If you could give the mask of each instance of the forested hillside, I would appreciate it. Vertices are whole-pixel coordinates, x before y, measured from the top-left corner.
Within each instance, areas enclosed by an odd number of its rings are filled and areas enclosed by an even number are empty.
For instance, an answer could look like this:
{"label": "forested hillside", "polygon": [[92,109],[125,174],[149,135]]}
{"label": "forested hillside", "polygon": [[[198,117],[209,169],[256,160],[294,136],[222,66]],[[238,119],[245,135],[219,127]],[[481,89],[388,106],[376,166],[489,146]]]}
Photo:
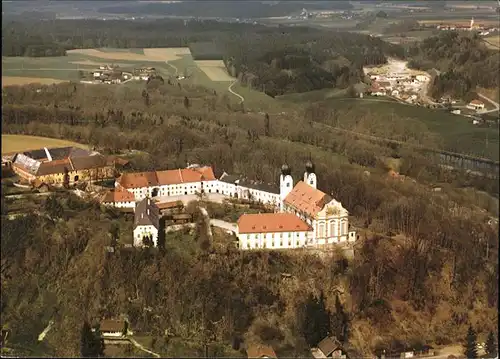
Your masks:
{"label": "forested hillside", "polygon": [[170,47],[190,47],[194,60],[215,59],[224,59],[228,71],[245,85],[274,96],[292,92],[303,92],[325,88],[344,88],[363,80],[362,66],[386,63],[388,56],[402,57],[405,51],[399,46],[386,43],[379,39],[365,35],[299,27],[268,27],[260,25],[221,23],[214,21],[197,21],[163,20],[143,22],[139,21],[99,21],[95,20],[69,21],[60,20],[24,23],[14,22],[2,24],[2,56],[55,56],[64,55],[66,50],[77,48],[99,48],[103,47],[126,48]]}
{"label": "forested hillside", "polygon": [[435,78],[431,88],[431,95],[435,98],[439,98],[445,94],[450,94],[462,99],[469,92],[479,86],[485,88],[496,88],[500,86],[499,76],[500,60],[500,53],[485,46],[478,34],[463,32],[446,31],[438,35],[426,39],[417,46],[410,49],[411,60],[409,66],[420,69],[428,69],[435,68],[443,72]]}
{"label": "forested hillside", "polygon": [[[329,123],[350,123],[352,115],[328,110],[277,114],[246,113],[226,97],[201,88],[154,83],[149,83],[146,88],[72,85],[11,87],[3,90],[2,131],[68,139],[88,144],[110,154],[135,149],[144,153],[131,159],[134,170],[175,168],[190,163],[212,164],[218,176],[223,171],[246,174],[249,178],[269,182],[278,180],[279,166],[287,159],[293,170],[294,179],[302,176],[304,162],[311,155],[316,167],[320,189],[335,196],[349,210],[361,236],[353,261],[348,263],[339,256],[326,261],[302,252],[271,253],[263,252],[238,254],[227,247],[201,247],[200,234],[167,237],[166,251],[120,252],[106,256],[103,246],[109,245],[108,232],[119,223],[123,233],[129,232],[132,224],[115,213],[64,195],[41,210],[50,217],[34,216],[12,220],[2,219],[2,320],[12,328],[12,341],[33,344],[51,316],[56,321],[46,343],[54,355],[77,355],[82,320],[128,313],[134,331],[146,331],[163,343],[165,330],[201,349],[207,340],[202,331],[217,323],[216,343],[226,348],[234,337],[270,343],[285,356],[304,355],[309,334],[305,321],[315,317],[307,308],[324,306],[329,312],[334,333],[347,333],[345,342],[361,356],[400,345],[461,343],[470,323],[485,332],[497,328],[498,281],[498,227],[488,224],[488,218],[499,214],[495,202],[473,190],[464,190],[460,185],[471,186],[473,179],[434,168],[415,152],[375,145],[331,130]],[[421,125],[404,121],[392,131],[400,131],[408,141],[435,141]],[[417,180],[396,181],[389,178],[379,156],[400,156],[400,172]],[[440,180],[442,191],[434,193],[431,186]],[[292,279],[283,279],[282,273],[289,273]],[[9,209],[8,198],[2,208]],[[369,118],[357,119],[358,125]]]}
{"label": "forested hillside", "polygon": [[397,56],[402,57],[404,52],[401,47],[383,42],[382,40],[365,35],[343,32],[328,32],[323,30],[299,28],[284,28],[280,31],[271,28],[267,31],[260,31],[253,36],[248,34],[233,37],[228,43],[225,58],[225,63],[228,70],[232,75],[239,78],[243,84],[266,93],[272,96],[293,92],[304,92],[324,88],[343,88],[362,81],[364,77],[362,67],[366,65],[374,65],[387,63],[387,56]]}

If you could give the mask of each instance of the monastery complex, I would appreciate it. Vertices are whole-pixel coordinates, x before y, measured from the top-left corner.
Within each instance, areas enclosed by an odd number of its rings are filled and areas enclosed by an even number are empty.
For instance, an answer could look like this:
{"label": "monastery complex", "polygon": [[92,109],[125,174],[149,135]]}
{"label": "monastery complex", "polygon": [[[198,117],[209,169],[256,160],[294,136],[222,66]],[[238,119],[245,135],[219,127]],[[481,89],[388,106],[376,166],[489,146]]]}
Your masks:
{"label": "monastery complex", "polygon": [[220,194],[227,197],[251,200],[267,205],[275,209],[275,213],[255,214],[244,214],[238,219],[236,233],[240,249],[276,249],[314,247],[328,244],[354,242],[357,234],[349,230],[348,211],[337,201],[317,188],[317,178],[312,161],[307,161],[303,179],[294,184],[290,168],[286,165],[282,165],[279,187],[250,181],[225,173],[217,180],[211,167],[194,165],[181,169],[135,173],[124,173],[116,179],[115,190],[106,194],[103,200],[104,204],[125,208],[135,208],[134,245],[140,245],[145,236],[156,245],[158,238],[158,209],[152,199],[163,197],[202,194]]}
{"label": "monastery complex", "polygon": [[[104,194],[101,199],[102,204],[116,207],[133,209],[135,214],[134,229],[134,246],[142,246],[146,242],[156,247],[158,239],[160,211],[158,206],[164,206],[162,202],[171,197],[185,196],[201,194],[217,194],[230,198],[237,198],[261,203],[274,209],[274,213],[254,214],[244,214],[239,218],[235,233],[238,239],[238,245],[241,250],[260,249],[276,249],[312,247],[337,243],[353,243],[356,239],[356,233],[349,230],[348,213],[341,203],[317,188],[317,179],[313,163],[308,160],[302,180],[295,183],[288,165],[282,165],[279,185],[271,185],[248,180],[240,176],[223,173],[220,178],[216,178],[210,166],[189,165],[182,169],[133,173],[123,173],[115,179],[115,189]],[[97,182],[104,179],[110,179],[117,175],[116,167],[118,159],[111,157],[105,157],[96,152],[70,147],[43,149],[3,156],[2,163],[9,166],[24,181],[35,185],[39,182],[54,185],[74,185],[85,182]]]}

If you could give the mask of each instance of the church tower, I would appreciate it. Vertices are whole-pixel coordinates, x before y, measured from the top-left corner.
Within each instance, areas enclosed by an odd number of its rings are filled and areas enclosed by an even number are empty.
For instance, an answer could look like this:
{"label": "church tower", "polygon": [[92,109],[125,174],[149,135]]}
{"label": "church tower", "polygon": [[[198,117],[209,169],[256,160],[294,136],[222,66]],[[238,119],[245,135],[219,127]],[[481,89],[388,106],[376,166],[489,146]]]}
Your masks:
{"label": "church tower", "polygon": [[292,191],[293,187],[293,179],[291,175],[291,170],[289,166],[285,163],[281,168],[280,183],[280,208],[282,212],[283,210],[283,202],[287,195]]}
{"label": "church tower", "polygon": [[304,182],[312,187],[316,189],[317,187],[317,178],[315,172],[315,167],[311,160],[306,161],[306,170],[304,174]]}

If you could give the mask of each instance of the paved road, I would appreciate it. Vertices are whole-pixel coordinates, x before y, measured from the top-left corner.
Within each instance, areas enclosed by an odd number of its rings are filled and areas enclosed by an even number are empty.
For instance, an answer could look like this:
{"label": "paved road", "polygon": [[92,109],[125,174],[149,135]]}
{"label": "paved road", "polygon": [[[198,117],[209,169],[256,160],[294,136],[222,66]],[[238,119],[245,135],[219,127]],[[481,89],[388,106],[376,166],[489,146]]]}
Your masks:
{"label": "paved road", "polygon": [[174,65],[170,64],[169,61],[166,61],[166,64],[173,68],[175,71],[174,77],[175,76],[179,75],[178,74],[178,68]]}
{"label": "paved road", "polygon": [[[236,231],[237,225],[234,223],[232,223],[217,219],[210,219],[210,225],[219,228],[235,233]],[[191,228],[195,228],[195,223],[189,223],[185,224],[171,225],[165,228],[166,233],[178,231],[182,230],[187,227]],[[210,231],[211,233],[211,228]]]}
{"label": "paved road", "polygon": [[128,337],[128,340],[137,348],[154,356],[158,358],[162,357],[158,354],[147,349],[139,343],[134,339],[132,337]]}
{"label": "paved road", "polygon": [[211,219],[210,222],[211,225],[215,227],[221,228],[228,231],[235,233],[236,231],[237,226],[236,223],[232,223],[217,219]]}
{"label": "paved road", "polygon": [[230,84],[228,88],[228,91],[234,95],[240,98],[240,103],[243,103],[245,101],[244,97],[243,97],[232,90],[232,86],[236,83],[237,83],[238,80],[236,80]]}
{"label": "paved road", "polygon": [[479,93],[478,92],[478,96],[494,105],[495,107],[494,109],[482,112],[479,114],[485,114],[499,111],[500,109],[500,104],[485,96]]}

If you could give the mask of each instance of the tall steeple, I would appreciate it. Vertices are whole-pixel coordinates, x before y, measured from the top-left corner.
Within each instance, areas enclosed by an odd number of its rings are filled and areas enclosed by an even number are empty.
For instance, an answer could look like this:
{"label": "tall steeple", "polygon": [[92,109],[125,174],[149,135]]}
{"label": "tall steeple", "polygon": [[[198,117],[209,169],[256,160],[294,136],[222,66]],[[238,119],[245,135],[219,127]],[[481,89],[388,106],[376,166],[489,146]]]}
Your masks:
{"label": "tall steeple", "polygon": [[281,168],[280,183],[280,209],[282,212],[284,206],[283,202],[287,195],[292,191],[293,187],[293,179],[291,175],[291,170],[287,163],[283,164]]}
{"label": "tall steeple", "polygon": [[311,159],[311,157],[309,154],[309,159],[306,163],[305,168],[306,170],[304,174],[304,182],[314,188],[317,188],[317,178],[315,172],[315,167]]}

